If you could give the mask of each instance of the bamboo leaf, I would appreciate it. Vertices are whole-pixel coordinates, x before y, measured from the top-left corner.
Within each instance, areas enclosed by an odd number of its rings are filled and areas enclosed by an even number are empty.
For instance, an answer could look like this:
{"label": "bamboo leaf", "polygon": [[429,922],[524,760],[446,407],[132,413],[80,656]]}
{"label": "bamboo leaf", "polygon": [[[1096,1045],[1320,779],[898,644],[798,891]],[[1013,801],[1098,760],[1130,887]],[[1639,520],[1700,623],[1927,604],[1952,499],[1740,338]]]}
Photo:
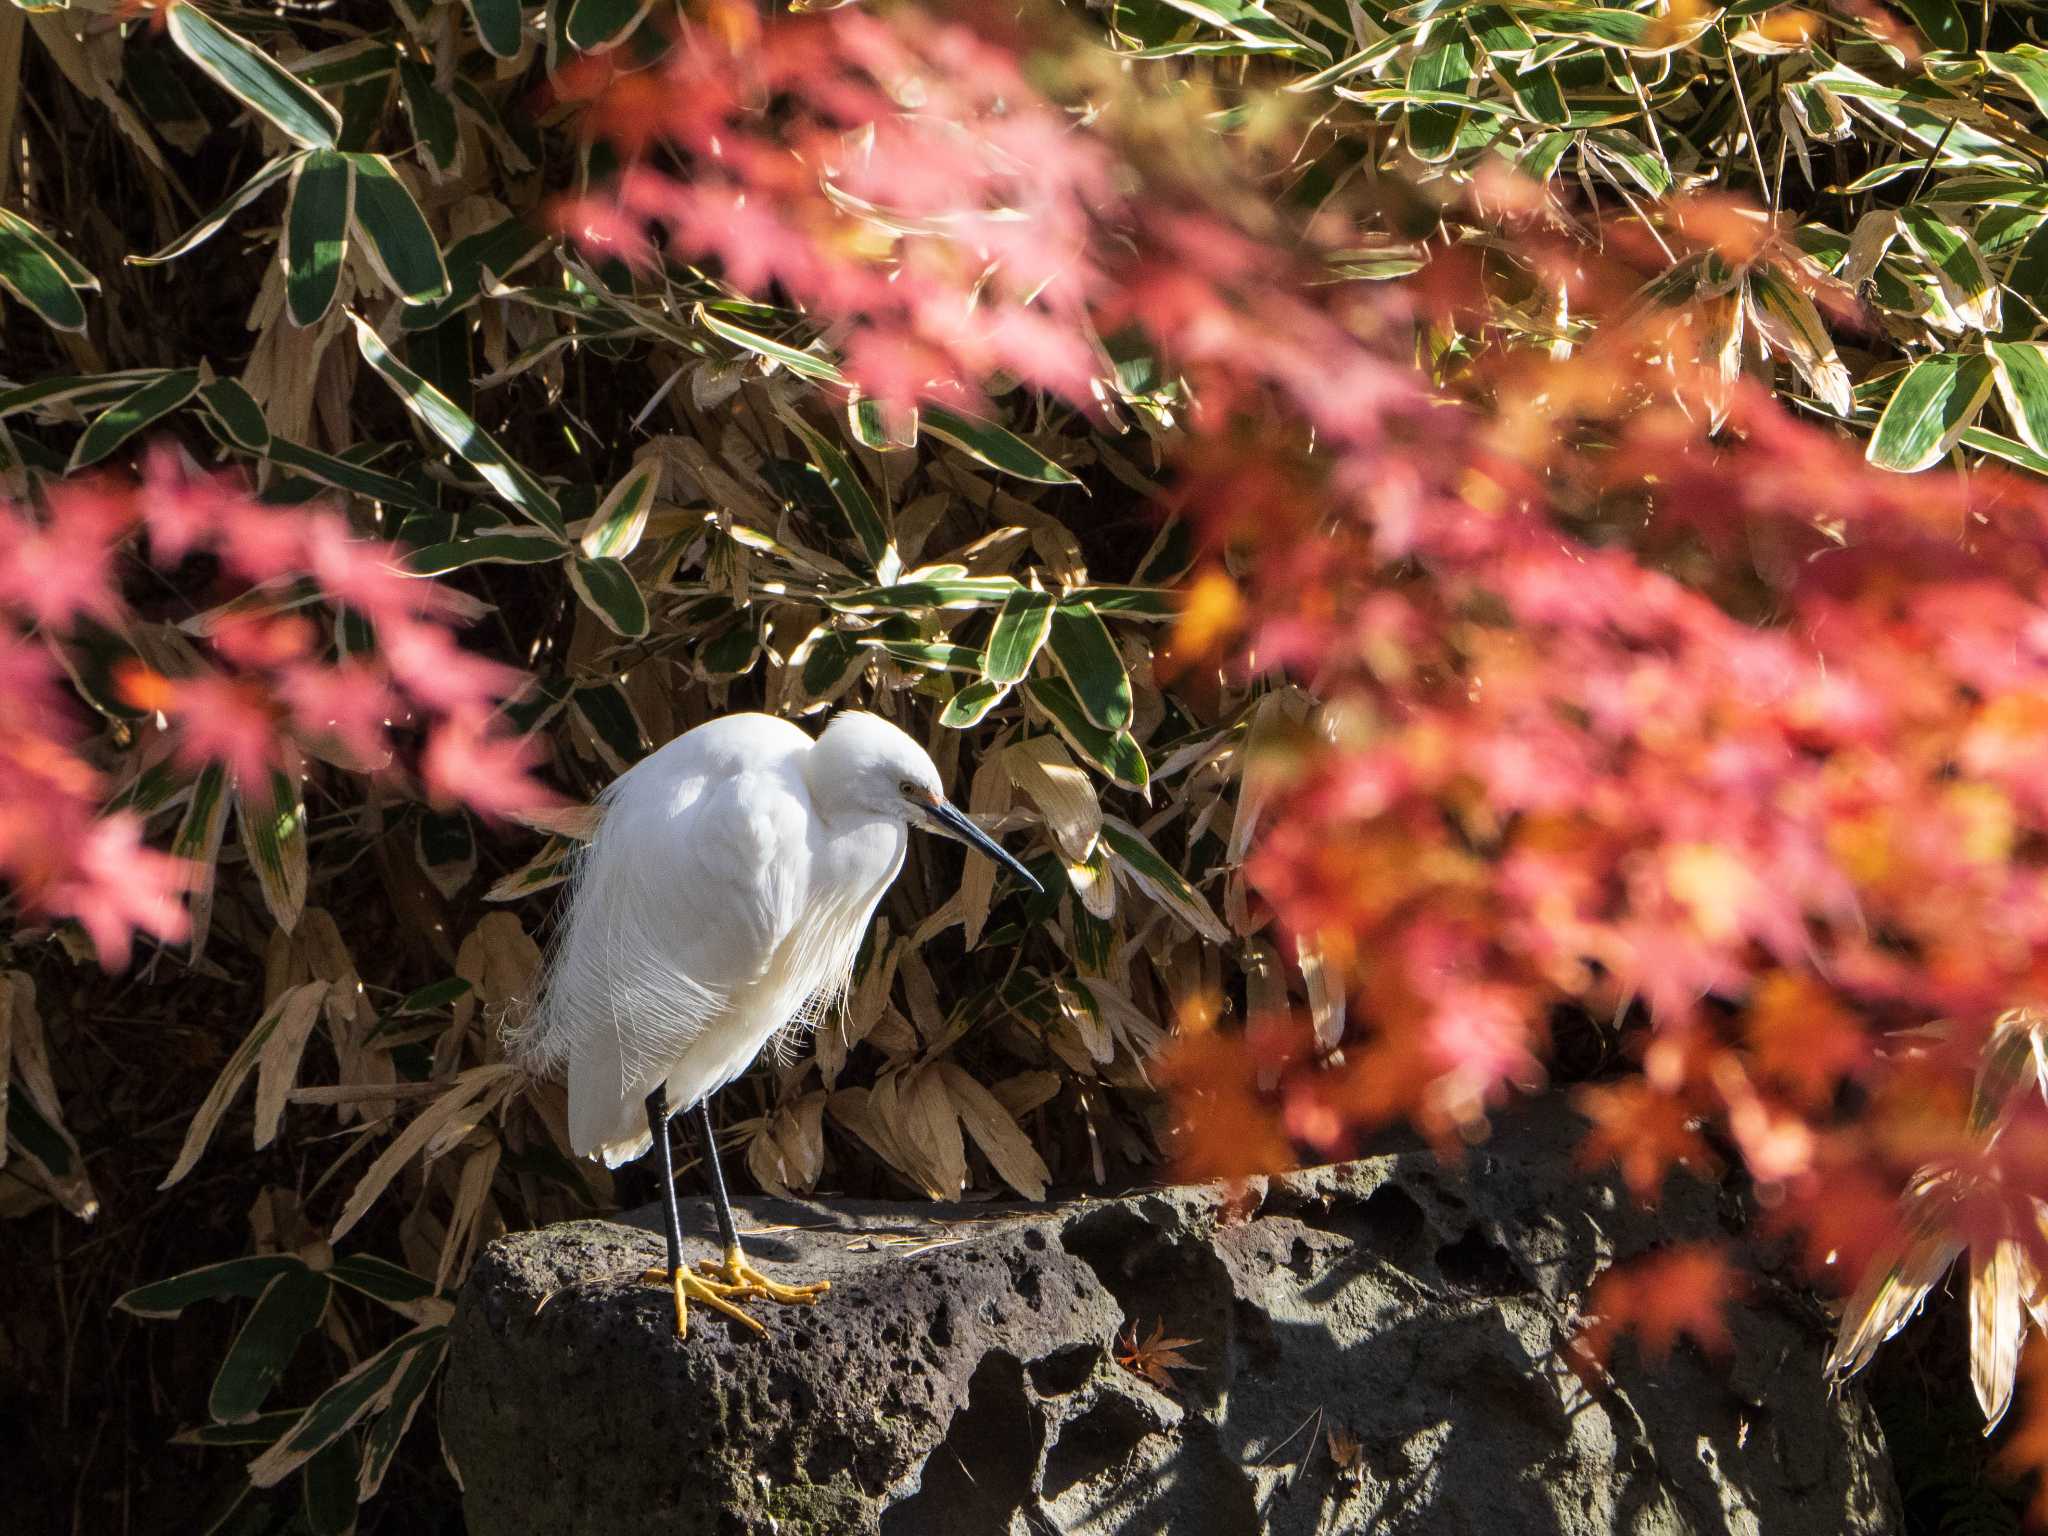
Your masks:
{"label": "bamboo leaf", "polygon": [[648,10],[651,0],[568,0],[569,7],[563,33],[571,46],[584,53],[598,53],[609,50],[624,41]]}
{"label": "bamboo leaf", "polygon": [[588,521],[580,546],[584,554],[594,559],[604,557],[623,560],[638,547],[660,482],[661,460],[652,456],[639,460],[609,492]]}
{"label": "bamboo leaf", "polygon": [[78,331],[85,329],[86,313],[79,291],[97,289],[97,281],[24,219],[0,208],[0,285],[37,313],[44,322],[59,330]]}
{"label": "bamboo leaf", "polygon": [[692,311],[694,321],[716,335],[749,352],[780,364],[800,376],[821,382],[843,385],[847,382],[836,365],[825,358],[764,337],[721,318],[700,304]]}
{"label": "bamboo leaf", "polygon": [[215,1377],[208,1400],[208,1413],[216,1423],[231,1424],[254,1420],[306,1334],[317,1325],[326,1308],[331,1289],[329,1279],[302,1266],[284,1269],[271,1278],[231,1345]]}
{"label": "bamboo leaf", "polygon": [[467,539],[426,546],[410,552],[405,559],[406,569],[415,575],[432,576],[479,564],[544,564],[562,559],[563,544],[545,533],[518,530],[480,534]]}
{"label": "bamboo leaf", "polygon": [[1995,342],[1989,344],[1997,385],[2006,414],[2025,443],[2037,454],[2048,455],[2048,345],[2040,342],[2011,343]]}
{"label": "bamboo leaf", "polygon": [[273,769],[266,792],[252,796],[244,785],[236,789],[243,846],[273,918],[287,934],[294,929],[304,905],[308,875],[304,805],[294,780]]}
{"label": "bamboo leaf", "polygon": [[1138,830],[1113,816],[1103,817],[1102,837],[1121,867],[1154,901],[1174,912],[1203,938],[1218,945],[1230,943],[1230,933],[1200,892],[1158,854]]}
{"label": "bamboo leaf", "polygon": [[1774,351],[1787,358],[1819,399],[1844,418],[1853,413],[1854,403],[1848,374],[1812,300],[1776,272],[1761,266],[1750,271],[1744,288],[1748,317]]}
{"label": "bamboo leaf", "polygon": [[1047,650],[1092,723],[1110,733],[1123,731],[1132,723],[1133,707],[1131,683],[1120,654],[1100,616],[1085,603],[1062,602],[1053,610]]}
{"label": "bamboo leaf", "polygon": [[1422,101],[1453,101],[1457,104],[1412,105],[1405,116],[1411,150],[1425,163],[1439,163],[1448,158],[1456,147],[1460,127],[1466,118],[1464,99],[1472,74],[1472,47],[1462,28],[1455,20],[1440,28],[1432,28],[1427,45],[1411,60],[1407,76],[1408,93]]}
{"label": "bamboo leaf", "polygon": [[1053,596],[1035,588],[1019,587],[1010,593],[997,616],[987,644],[983,675],[994,683],[1013,684],[1026,677],[1052,626]]}
{"label": "bamboo leaf", "polygon": [[263,411],[244,385],[233,379],[215,379],[201,385],[198,391],[200,402],[228,442],[249,452],[262,453],[269,449],[272,439]]}
{"label": "bamboo leaf", "polygon": [[295,143],[305,148],[335,149],[341,124],[335,109],[261,49],[226,28],[188,2],[170,5],[166,22],[172,41],[189,59],[226,91],[265,117]]}
{"label": "bamboo leaf", "polygon": [[523,20],[519,0],[465,0],[481,41],[488,52],[497,58],[508,59],[516,56],[520,49]]}
{"label": "bamboo leaf", "polygon": [[184,404],[198,390],[200,375],[196,367],[169,371],[137,389],[97,417],[77,441],[69,466],[73,472],[104,460],[137,434]]}
{"label": "bamboo leaf", "polygon": [[1069,746],[1120,785],[1142,792],[1149,786],[1149,769],[1140,746],[1127,731],[1108,731],[1094,724],[1064,680],[1034,677],[1024,685],[1029,697],[1042,709]]}
{"label": "bamboo leaf", "polygon": [[130,1290],[115,1300],[114,1306],[141,1318],[176,1319],[186,1307],[202,1301],[260,1297],[275,1277],[289,1271],[305,1272],[305,1262],[294,1254],[258,1254],[209,1265]]}
{"label": "bamboo leaf", "polygon": [[495,439],[455,404],[397,360],[374,331],[358,317],[352,317],[360,352],[373,368],[396,389],[405,405],[443,444],[466,460],[504,500],[566,544],[566,528],[557,502],[538,482],[508,456]]}
{"label": "bamboo leaf", "polygon": [[460,158],[461,145],[455,109],[451,100],[436,87],[432,71],[416,58],[406,56],[399,59],[397,72],[402,96],[417,141],[436,170],[445,175],[454,171]]}
{"label": "bamboo leaf", "polygon": [[647,634],[651,622],[646,602],[631,574],[622,561],[609,557],[591,558],[577,554],[568,561],[569,582],[581,601],[610,629],[624,638],[636,639]]}
{"label": "bamboo leaf", "polygon": [[867,558],[870,568],[880,571],[892,548],[888,527],[854,466],[839,449],[792,410],[784,410],[781,417],[805,444],[833,502],[837,505]]}
{"label": "bamboo leaf", "polygon": [[1081,484],[1071,473],[1009,431],[992,422],[973,417],[936,405],[926,405],[920,413],[923,430],[963,451],[978,462],[1016,478],[1041,484],[1076,485]]}
{"label": "bamboo leaf", "polygon": [[323,320],[335,297],[346,256],[353,197],[354,174],[349,157],[328,150],[314,150],[303,157],[293,180],[286,218],[285,254],[287,309],[293,323],[303,329]]}
{"label": "bamboo leaf", "polygon": [[1884,411],[1865,453],[1869,463],[1904,474],[1921,471],[1941,460],[1971,424],[1994,386],[1992,361],[1981,354],[1938,354],[1915,363],[1898,385]]}
{"label": "bamboo leaf", "polygon": [[940,716],[940,724],[947,729],[967,729],[979,723],[1009,692],[1009,685],[984,679],[968,683],[952,696]]}
{"label": "bamboo leaf", "polygon": [[402,1439],[426,1397],[426,1391],[439,1372],[446,1357],[448,1347],[445,1337],[440,1343],[410,1352],[388,1395],[386,1406],[368,1431],[356,1483],[356,1500],[367,1501],[379,1490]]}
{"label": "bamboo leaf", "polygon": [[1999,286],[1975,241],[1925,206],[1915,204],[1900,210],[1900,232],[1933,274],[1951,308],[1966,325],[1981,331],[1998,327],[2001,307]]}
{"label": "bamboo leaf", "polygon": [[364,249],[383,281],[408,304],[417,305],[442,299],[450,294],[450,280],[433,234],[412,195],[384,156],[353,152],[347,156],[354,172],[352,229],[364,242]]}
{"label": "bamboo leaf", "polygon": [[263,1014],[232,1055],[194,1115],[181,1150],[159,1188],[167,1188],[183,1179],[197,1163],[228,1107],[257,1064],[263,1046],[288,1017],[316,1008],[325,998],[329,983],[317,980],[303,983],[282,993]]}
{"label": "bamboo leaf", "polygon": [[258,1488],[272,1487],[314,1455],[339,1438],[384,1401],[389,1387],[414,1354],[426,1349],[445,1349],[446,1325],[435,1325],[414,1329],[357,1366],[318,1398],[271,1448],[249,1465],[249,1480]]}

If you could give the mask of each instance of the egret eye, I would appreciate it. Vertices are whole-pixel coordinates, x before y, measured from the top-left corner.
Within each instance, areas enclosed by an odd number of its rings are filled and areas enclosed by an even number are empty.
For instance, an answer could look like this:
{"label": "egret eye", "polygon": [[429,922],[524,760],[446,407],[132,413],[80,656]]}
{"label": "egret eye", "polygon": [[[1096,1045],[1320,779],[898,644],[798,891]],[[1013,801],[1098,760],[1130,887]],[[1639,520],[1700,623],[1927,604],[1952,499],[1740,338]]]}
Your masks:
{"label": "egret eye", "polygon": [[920,788],[915,781],[903,780],[900,787],[903,794],[910,798],[922,798]]}

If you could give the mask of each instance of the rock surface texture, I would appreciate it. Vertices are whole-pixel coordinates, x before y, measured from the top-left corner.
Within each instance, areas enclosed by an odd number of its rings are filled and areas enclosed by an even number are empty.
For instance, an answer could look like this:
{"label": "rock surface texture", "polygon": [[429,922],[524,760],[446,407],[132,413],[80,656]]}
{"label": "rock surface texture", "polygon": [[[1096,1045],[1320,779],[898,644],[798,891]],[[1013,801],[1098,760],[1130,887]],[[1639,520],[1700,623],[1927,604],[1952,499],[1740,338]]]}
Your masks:
{"label": "rock surface texture", "polygon": [[[1621,1350],[1612,1381],[1588,1391],[1562,1356],[1588,1284],[1606,1264],[1669,1241],[1725,1232],[1716,1190],[1676,1185],[1657,1214],[1639,1213],[1614,1186],[1572,1173],[1579,1123],[1542,1106],[1507,1123],[1456,1170],[1417,1149],[1256,1183],[1234,1206],[1216,1189],[1188,1188],[1044,1207],[742,1201],[749,1255],[778,1278],[830,1278],[834,1291],[815,1309],[760,1308],[764,1338],[700,1310],[679,1344],[665,1293],[624,1279],[662,1257],[652,1226],[583,1222],[502,1239],[477,1265],[460,1305],[442,1419],[474,1535],[977,1536],[1417,1532],[1528,1536],[1665,1532],[1851,1536],[1899,1529],[1898,1502],[1875,1420],[1854,1391],[1830,1400],[1820,1379],[1824,1318],[1797,1293],[1768,1284],[1733,1316],[1733,1352],[1711,1361],[1684,1344],[1654,1369]],[[1153,1330],[1194,1341],[1168,1392],[1116,1363],[1118,1337]],[[684,1208],[687,1233],[712,1229],[702,1202]]]}

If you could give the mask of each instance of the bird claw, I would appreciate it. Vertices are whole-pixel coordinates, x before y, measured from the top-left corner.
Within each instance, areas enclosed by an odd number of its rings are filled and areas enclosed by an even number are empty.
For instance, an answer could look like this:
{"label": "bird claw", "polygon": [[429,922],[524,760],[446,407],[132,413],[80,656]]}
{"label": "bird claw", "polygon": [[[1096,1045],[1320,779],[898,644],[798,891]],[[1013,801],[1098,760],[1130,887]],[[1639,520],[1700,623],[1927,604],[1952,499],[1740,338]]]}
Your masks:
{"label": "bird claw", "polygon": [[830,1281],[786,1285],[771,1280],[748,1263],[741,1252],[736,1248],[728,1251],[722,1261],[700,1260],[697,1265],[698,1273],[736,1299],[759,1299],[783,1305],[813,1305],[830,1290]]}
{"label": "bird claw", "polygon": [[672,1291],[675,1303],[675,1334],[679,1340],[687,1337],[687,1300],[695,1300],[745,1325],[758,1333],[766,1331],[764,1325],[735,1304],[736,1300],[748,1299],[754,1292],[750,1286],[729,1284],[703,1277],[688,1269],[669,1270],[662,1268],[646,1270],[639,1278],[642,1283],[659,1285]]}

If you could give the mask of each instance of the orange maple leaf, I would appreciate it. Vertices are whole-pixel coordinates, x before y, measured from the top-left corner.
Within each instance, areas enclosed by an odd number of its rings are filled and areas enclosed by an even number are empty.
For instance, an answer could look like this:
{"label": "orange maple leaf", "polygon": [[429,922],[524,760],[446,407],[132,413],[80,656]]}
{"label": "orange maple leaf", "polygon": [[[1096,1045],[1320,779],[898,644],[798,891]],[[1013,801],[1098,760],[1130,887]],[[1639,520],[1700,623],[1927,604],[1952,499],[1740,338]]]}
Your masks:
{"label": "orange maple leaf", "polygon": [[1613,1266],[1594,1283],[1588,1309],[1595,1319],[1576,1340],[1577,1349],[1597,1363],[1604,1361],[1621,1331],[1634,1332],[1641,1354],[1651,1360],[1663,1360],[1680,1335],[1687,1335],[1708,1352],[1723,1352],[1729,1345],[1725,1308],[1747,1288],[1744,1278],[1730,1266],[1721,1243],[1705,1242],[1677,1246]]}
{"label": "orange maple leaf", "polygon": [[1200,1369],[1182,1355],[1181,1350],[1200,1342],[1192,1338],[1165,1337],[1163,1320],[1155,1322],[1150,1332],[1142,1341],[1138,1340],[1135,1323],[1131,1324],[1120,1339],[1116,1356],[1117,1363],[1166,1391],[1175,1391],[1174,1371]]}

